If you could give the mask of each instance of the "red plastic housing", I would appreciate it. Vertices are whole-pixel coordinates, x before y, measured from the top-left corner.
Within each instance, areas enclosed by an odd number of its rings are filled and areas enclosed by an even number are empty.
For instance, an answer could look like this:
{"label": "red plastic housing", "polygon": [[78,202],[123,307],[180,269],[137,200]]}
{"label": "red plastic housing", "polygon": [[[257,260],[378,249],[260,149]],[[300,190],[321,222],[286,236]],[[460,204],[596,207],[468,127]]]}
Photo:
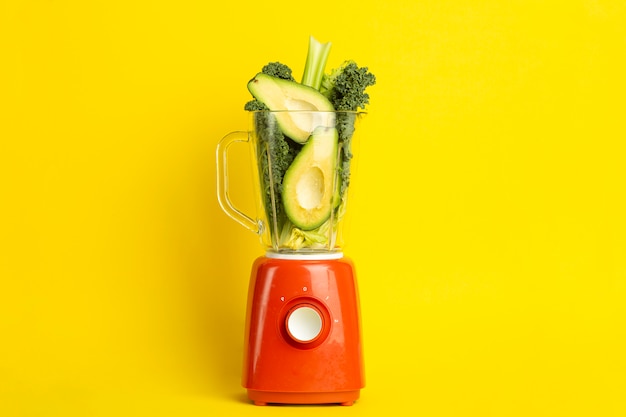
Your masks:
{"label": "red plastic housing", "polygon": [[[331,260],[297,260],[260,257],[253,263],[248,296],[242,385],[248,390],[248,397],[258,405],[271,403],[302,404],[338,403],[344,405],[350,405],[359,398],[360,391],[364,386],[364,378],[358,292],[353,262],[346,258]],[[299,328],[298,320],[303,318],[305,324]],[[300,309],[307,314],[293,314]]]}

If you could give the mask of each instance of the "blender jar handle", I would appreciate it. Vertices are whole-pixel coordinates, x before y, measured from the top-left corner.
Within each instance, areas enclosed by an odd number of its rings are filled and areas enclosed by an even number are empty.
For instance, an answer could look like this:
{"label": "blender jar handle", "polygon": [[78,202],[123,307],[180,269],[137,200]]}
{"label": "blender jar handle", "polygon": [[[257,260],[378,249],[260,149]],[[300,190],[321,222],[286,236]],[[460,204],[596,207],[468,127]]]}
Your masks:
{"label": "blender jar handle", "polygon": [[260,226],[258,222],[235,207],[232,203],[229,196],[228,163],[228,149],[234,142],[249,142],[249,132],[243,131],[235,131],[228,134],[221,139],[217,146],[216,154],[217,166],[217,187],[218,201],[223,211],[230,217],[248,229],[256,234],[260,234]]}

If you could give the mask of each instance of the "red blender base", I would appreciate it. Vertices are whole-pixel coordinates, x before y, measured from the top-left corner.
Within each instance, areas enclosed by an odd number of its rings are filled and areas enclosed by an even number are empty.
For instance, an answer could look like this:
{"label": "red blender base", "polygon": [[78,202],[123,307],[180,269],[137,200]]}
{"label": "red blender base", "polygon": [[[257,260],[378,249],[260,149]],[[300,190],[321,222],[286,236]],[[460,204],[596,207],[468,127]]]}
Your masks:
{"label": "red blender base", "polygon": [[280,259],[268,257],[260,257],[254,262],[249,286],[244,353],[243,386],[247,389],[248,397],[257,405],[276,404],[334,404],[351,405],[358,399],[364,384],[358,293],[353,263],[347,258],[314,260],[306,259]]}

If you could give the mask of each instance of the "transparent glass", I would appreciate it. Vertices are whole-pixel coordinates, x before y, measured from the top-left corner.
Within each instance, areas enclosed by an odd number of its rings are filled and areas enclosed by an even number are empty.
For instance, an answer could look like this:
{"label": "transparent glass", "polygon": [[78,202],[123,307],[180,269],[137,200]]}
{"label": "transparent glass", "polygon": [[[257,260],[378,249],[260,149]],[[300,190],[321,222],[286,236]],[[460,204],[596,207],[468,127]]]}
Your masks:
{"label": "transparent glass", "polygon": [[[344,247],[348,202],[356,169],[356,161],[359,127],[366,112],[272,111],[250,112],[250,128],[246,131],[231,132],[220,141],[217,148],[218,200],[223,210],[232,218],[248,229],[259,235],[266,251],[284,254],[310,254],[335,252],[340,253]],[[234,207],[229,197],[228,158],[228,147],[237,142],[248,143],[252,154],[257,215],[251,216]],[[283,132],[293,132],[293,124],[311,135],[301,144]]]}

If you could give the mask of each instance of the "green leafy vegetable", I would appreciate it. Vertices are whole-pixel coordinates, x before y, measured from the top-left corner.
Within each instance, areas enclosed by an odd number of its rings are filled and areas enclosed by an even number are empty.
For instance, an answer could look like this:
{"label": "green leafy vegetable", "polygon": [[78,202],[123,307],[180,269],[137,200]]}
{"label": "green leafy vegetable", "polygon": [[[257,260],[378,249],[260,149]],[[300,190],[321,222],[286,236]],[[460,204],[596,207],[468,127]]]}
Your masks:
{"label": "green leafy vegetable", "polygon": [[[287,220],[282,203],[282,183],[284,175],[302,146],[283,135],[273,114],[265,111],[261,111],[254,114],[255,131],[257,132],[257,158],[260,170],[261,180],[263,186],[262,195],[268,216],[269,226],[274,237],[278,236],[282,225]],[[269,216],[275,212],[276,217]]]}
{"label": "green leafy vegetable", "polygon": [[266,65],[262,68],[262,72],[268,75],[287,80],[292,81],[296,81],[292,75],[292,70],[288,66],[283,64],[279,62],[273,62]]}
{"label": "green leafy vegetable", "polygon": [[344,196],[350,181],[350,170],[351,160],[353,156],[351,148],[351,140],[354,130],[354,123],[356,115],[352,112],[362,109],[369,103],[369,95],[365,92],[368,87],[376,84],[376,77],[368,71],[368,67],[359,67],[354,60],[347,60],[339,67],[324,75],[320,90],[331,102],[337,111],[343,111],[337,114],[337,126],[339,139],[342,144],[341,177],[341,195]]}
{"label": "green leafy vegetable", "polygon": [[265,104],[258,100],[254,99],[249,101],[244,105],[244,110],[249,111],[258,111],[269,110],[269,109]]}
{"label": "green leafy vegetable", "polygon": [[352,60],[344,62],[340,67],[331,71],[328,75],[324,75],[322,81],[320,90],[331,102],[337,111],[357,111],[359,108],[364,109],[366,104],[369,104],[369,95],[364,91],[370,86],[374,85],[377,82],[375,76],[369,72],[367,67],[360,67]]}

